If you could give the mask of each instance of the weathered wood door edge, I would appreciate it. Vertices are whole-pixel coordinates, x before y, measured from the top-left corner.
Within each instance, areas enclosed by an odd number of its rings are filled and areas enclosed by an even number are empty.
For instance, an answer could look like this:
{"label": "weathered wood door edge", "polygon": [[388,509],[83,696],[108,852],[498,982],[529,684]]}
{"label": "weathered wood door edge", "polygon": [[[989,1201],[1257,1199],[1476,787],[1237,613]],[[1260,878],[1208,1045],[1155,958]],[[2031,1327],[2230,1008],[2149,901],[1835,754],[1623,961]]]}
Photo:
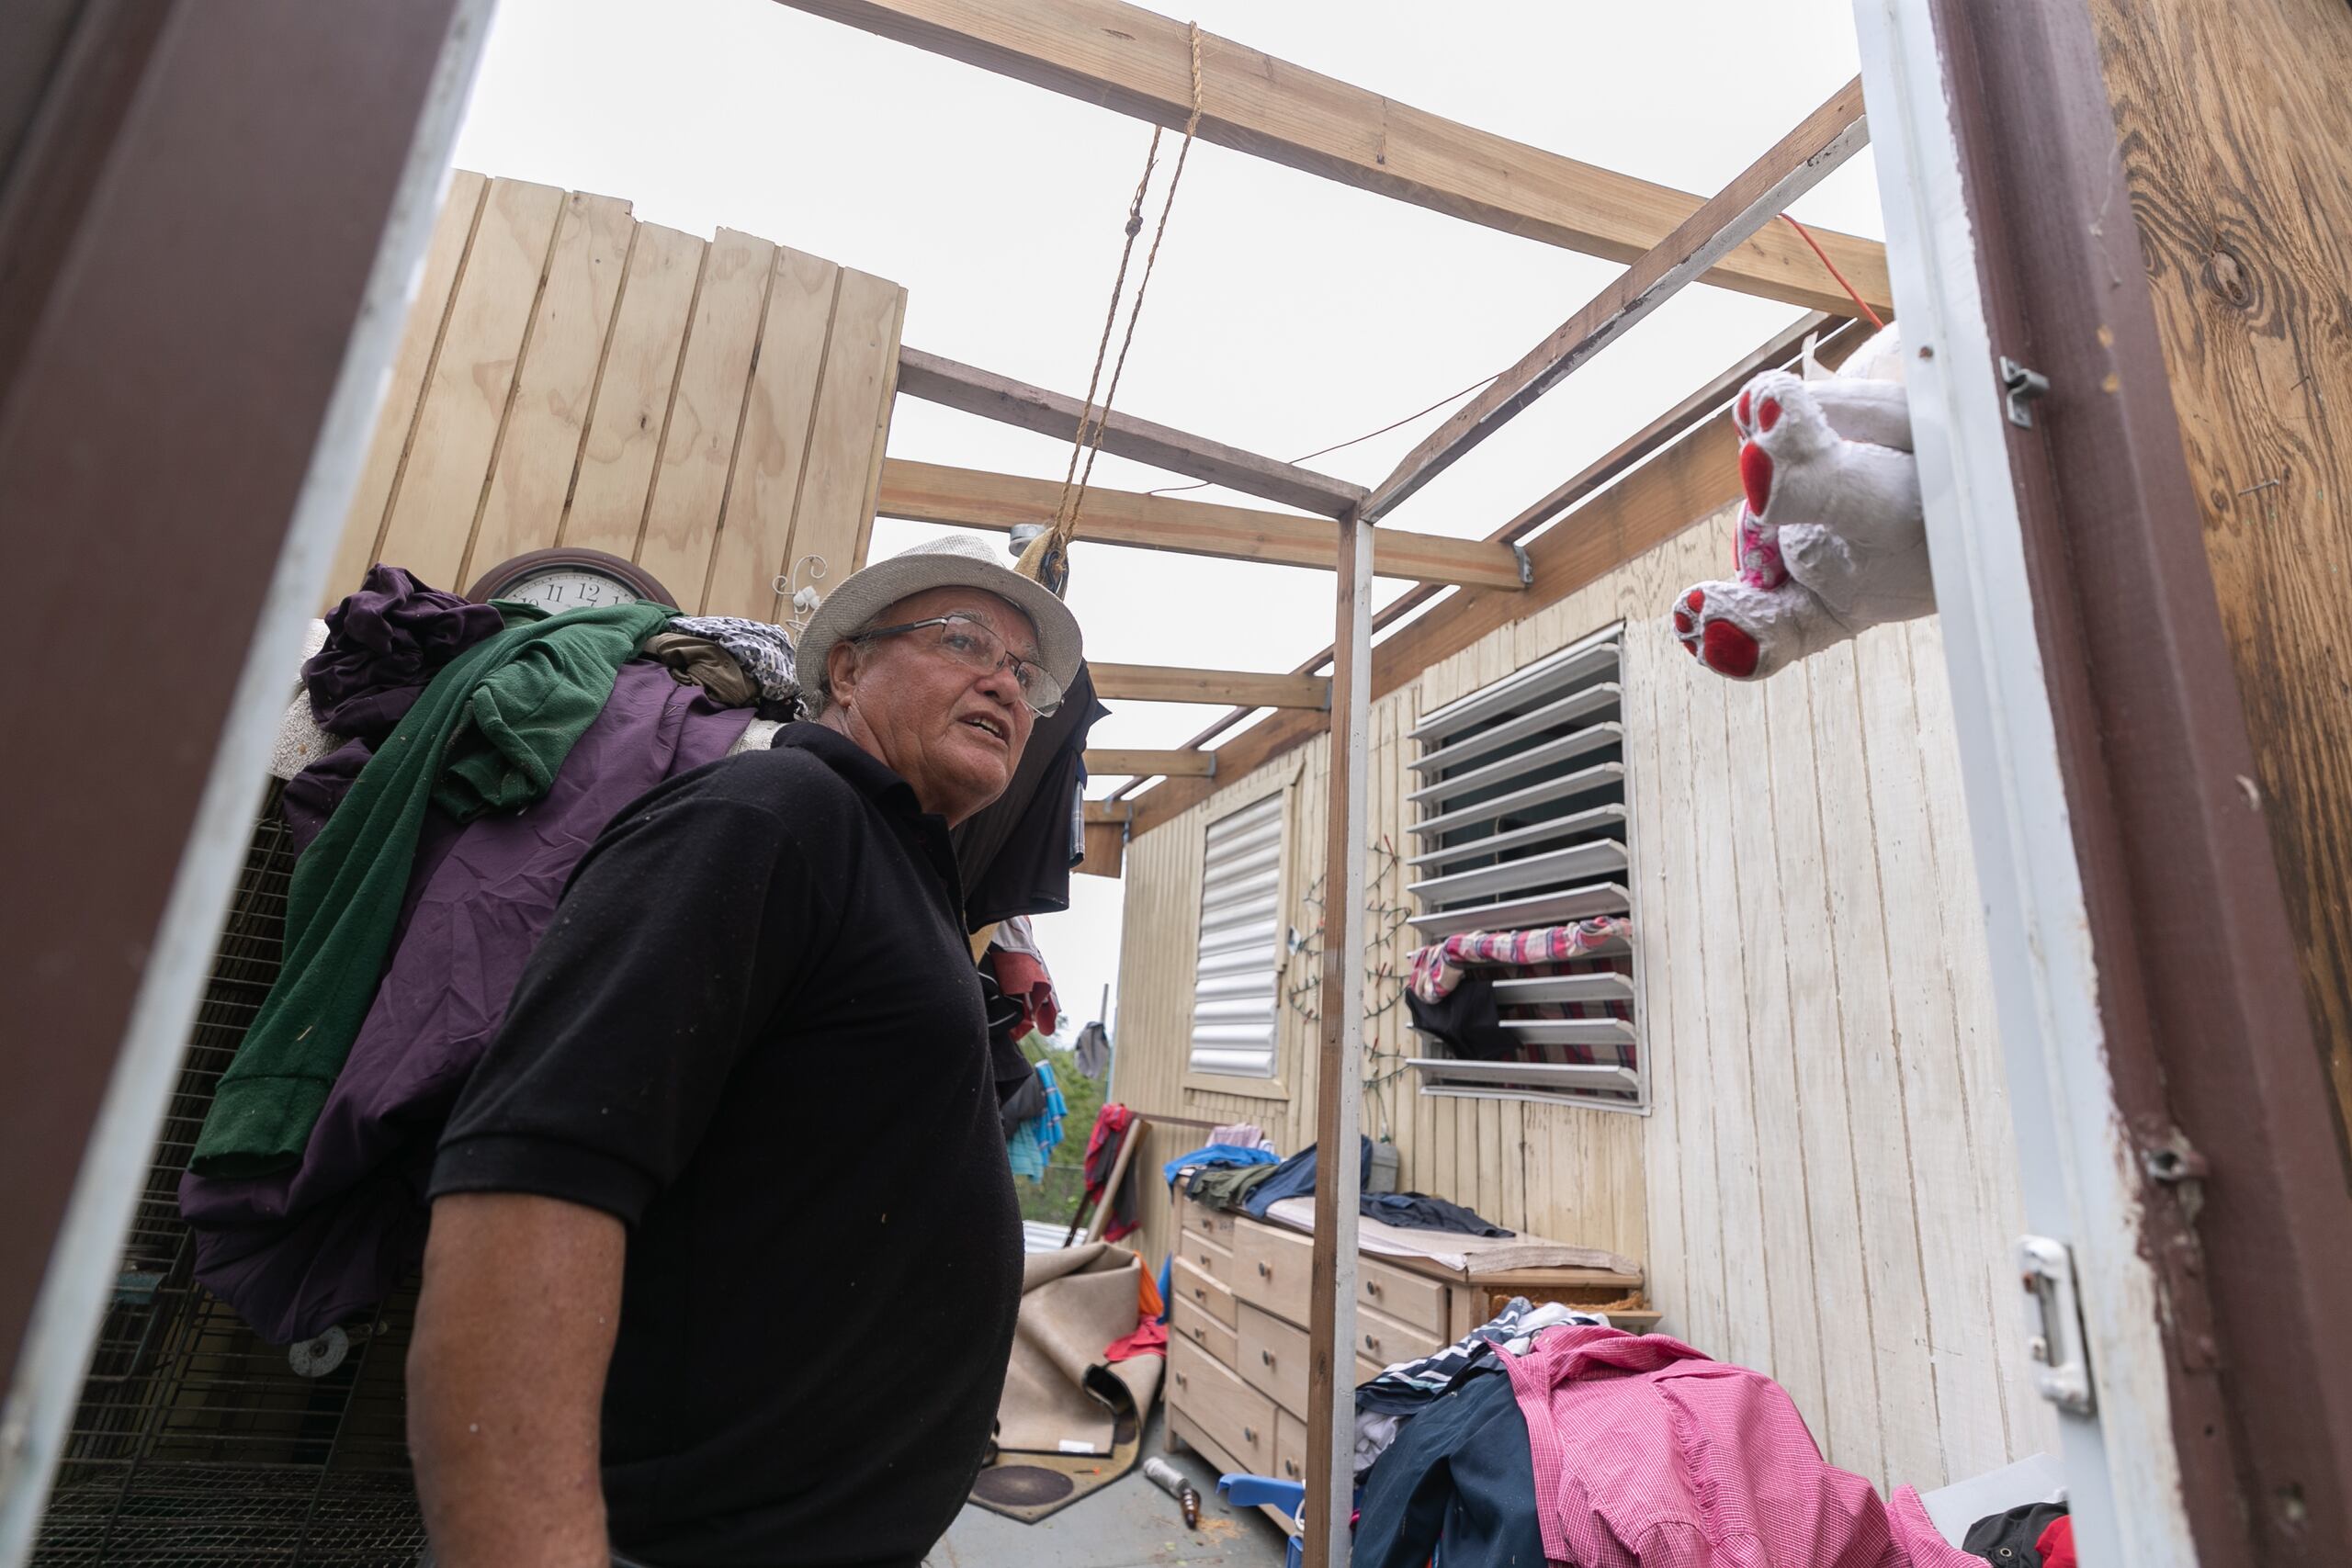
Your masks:
{"label": "weathered wood door edge", "polygon": [[[0,1564],[18,1564],[29,1551],[249,833],[263,759],[360,466],[494,0],[439,0],[321,21],[292,0],[235,7],[169,5],[104,152],[77,164],[92,199],[46,216],[69,229],[72,260],[42,284],[27,353],[0,393],[0,502],[45,522],[17,543],[29,583],[61,588],[57,603],[77,605],[126,551],[170,597],[135,600],[139,624],[51,665],[11,732],[40,736],[62,702],[107,719],[120,739],[77,752],[71,729],[50,767],[26,769],[0,792],[11,827],[10,885],[57,890],[33,904],[60,925],[53,944],[8,943],[0,968],[40,1055],[0,1055],[0,1094],[44,1118],[45,1133],[0,1146],[0,1178],[16,1205],[0,1256],[17,1288],[0,1324],[0,1356],[13,1370],[0,1419]],[[39,426],[48,388],[25,381],[61,368],[68,381],[103,372],[133,388],[64,465]],[[52,958],[101,971],[133,953],[135,985],[51,1009],[33,968]],[[69,791],[147,825],[110,849],[62,828],[59,797]],[[181,700],[127,727],[115,716],[178,655]],[[231,658],[194,658],[173,629],[200,616]],[[238,277],[204,312],[181,302],[227,268]],[[103,899],[85,922],[61,895],[79,887]],[[124,336],[141,336],[142,374],[123,377]],[[222,301],[267,298],[268,323]],[[241,466],[234,485],[204,471],[206,462]],[[245,360],[273,375],[208,375]],[[246,77],[258,68],[273,84],[258,99]],[[195,461],[170,454],[198,439]]]}
{"label": "weathered wood door edge", "polygon": [[[2098,1412],[2061,1421],[2085,1563],[2324,1562],[2346,1538],[2352,1353],[2329,1318],[2352,1293],[2352,1213],[2267,834],[2238,782],[2254,769],[2180,443],[2089,17],[2080,0],[1856,0],[1929,523],[2030,1226],[2072,1249]],[[2026,430],[2008,419],[2000,359],[2048,378]]]}

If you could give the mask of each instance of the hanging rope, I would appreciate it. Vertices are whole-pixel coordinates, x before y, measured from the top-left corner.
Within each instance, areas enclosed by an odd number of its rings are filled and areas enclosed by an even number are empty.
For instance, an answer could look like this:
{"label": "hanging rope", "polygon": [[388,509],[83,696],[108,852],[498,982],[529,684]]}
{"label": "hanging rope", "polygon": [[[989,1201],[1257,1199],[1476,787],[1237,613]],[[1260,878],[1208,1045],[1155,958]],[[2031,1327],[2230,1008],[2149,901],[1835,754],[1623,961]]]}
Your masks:
{"label": "hanging rope", "polygon": [[1883,330],[1885,323],[1858,292],[1804,226],[1784,211],[1781,216],[1800,235],[1874,328]]}
{"label": "hanging rope", "polygon": [[1142,177],[1133,196],[1125,226],[1125,240],[1053,525],[1028,547],[1016,568],[1023,575],[1057,589],[1066,571],[1067,547],[1076,534],[1086,491],[1168,223],[1176,194],[1203,112],[1202,33],[1196,21],[1188,26],[1191,71],[1191,106],[1182,139],[1118,351],[1098,412],[1095,400],[1135,243],[1141,232],[1143,202],[1155,167],[1161,131],[1155,126]]}

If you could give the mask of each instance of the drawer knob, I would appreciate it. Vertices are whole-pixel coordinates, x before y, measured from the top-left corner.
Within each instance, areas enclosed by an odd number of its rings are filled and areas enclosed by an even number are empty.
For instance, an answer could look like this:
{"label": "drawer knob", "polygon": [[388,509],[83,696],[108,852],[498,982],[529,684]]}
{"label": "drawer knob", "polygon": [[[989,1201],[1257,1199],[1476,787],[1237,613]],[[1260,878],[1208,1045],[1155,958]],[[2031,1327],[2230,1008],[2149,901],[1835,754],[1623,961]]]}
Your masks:
{"label": "drawer knob", "polygon": [[1270,1349],[1261,1348],[1261,1363],[1266,1366],[1271,1367],[1274,1364],[1274,1357]]}
{"label": "drawer knob", "polygon": [[1375,1280],[1367,1279],[1364,1282],[1364,1288],[1367,1294],[1377,1298],[1382,1293],[1380,1284]]}
{"label": "drawer knob", "polygon": [[1205,1344],[1204,1329],[1198,1325],[1194,1325],[1191,1331],[1196,1341]]}
{"label": "drawer knob", "polygon": [[1193,1291],[1196,1300],[1205,1302],[1205,1292],[1204,1288],[1194,1286]]}
{"label": "drawer knob", "polygon": [[1271,1269],[1268,1264],[1260,1260],[1256,1265],[1257,1271],[1261,1278],[1271,1278]]}
{"label": "drawer knob", "polygon": [[1253,1446],[1258,1440],[1258,1435],[1254,1428],[1245,1426],[1244,1430],[1245,1442]]}
{"label": "drawer knob", "polygon": [[1380,1341],[1376,1336],[1367,1333],[1364,1337],[1364,1341],[1367,1348],[1376,1352],[1379,1348]]}
{"label": "drawer knob", "polygon": [[1188,1385],[1188,1378],[1186,1374],[1182,1372],[1175,1372],[1174,1381],[1180,1387]]}
{"label": "drawer knob", "polygon": [[1301,1473],[1299,1464],[1294,1460],[1284,1460],[1284,1470],[1291,1478],[1297,1478]]}

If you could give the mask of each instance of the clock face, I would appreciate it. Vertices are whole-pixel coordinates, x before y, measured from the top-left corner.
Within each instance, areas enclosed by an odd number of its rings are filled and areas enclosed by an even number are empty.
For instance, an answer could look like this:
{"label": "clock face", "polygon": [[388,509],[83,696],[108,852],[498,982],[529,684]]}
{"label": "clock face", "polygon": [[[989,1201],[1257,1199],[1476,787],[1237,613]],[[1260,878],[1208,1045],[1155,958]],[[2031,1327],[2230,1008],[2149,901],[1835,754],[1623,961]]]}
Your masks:
{"label": "clock face", "polygon": [[492,598],[530,602],[552,615],[584,607],[624,605],[640,602],[640,595],[616,578],[582,566],[553,566],[524,573],[496,591]]}

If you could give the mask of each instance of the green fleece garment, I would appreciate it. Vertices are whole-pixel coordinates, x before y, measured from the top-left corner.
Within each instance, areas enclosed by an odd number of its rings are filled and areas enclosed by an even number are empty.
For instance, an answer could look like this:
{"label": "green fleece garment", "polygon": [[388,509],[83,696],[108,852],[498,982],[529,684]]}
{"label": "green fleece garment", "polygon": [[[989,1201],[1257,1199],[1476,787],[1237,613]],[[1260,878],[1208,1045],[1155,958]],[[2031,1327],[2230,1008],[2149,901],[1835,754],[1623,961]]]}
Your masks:
{"label": "green fleece garment", "polygon": [[666,606],[639,604],[578,610],[542,619],[532,606],[503,604],[508,629],[468,649],[444,668],[372,758],[293,871],[288,896],[283,967],[222,1077],[194,1152],[190,1168],[207,1177],[241,1178],[264,1174],[298,1162],[363,1023],[387,962],[429,805],[463,822],[493,811],[514,811],[543,795],[571,748],[609,700],[618,669],[677,612]]}

